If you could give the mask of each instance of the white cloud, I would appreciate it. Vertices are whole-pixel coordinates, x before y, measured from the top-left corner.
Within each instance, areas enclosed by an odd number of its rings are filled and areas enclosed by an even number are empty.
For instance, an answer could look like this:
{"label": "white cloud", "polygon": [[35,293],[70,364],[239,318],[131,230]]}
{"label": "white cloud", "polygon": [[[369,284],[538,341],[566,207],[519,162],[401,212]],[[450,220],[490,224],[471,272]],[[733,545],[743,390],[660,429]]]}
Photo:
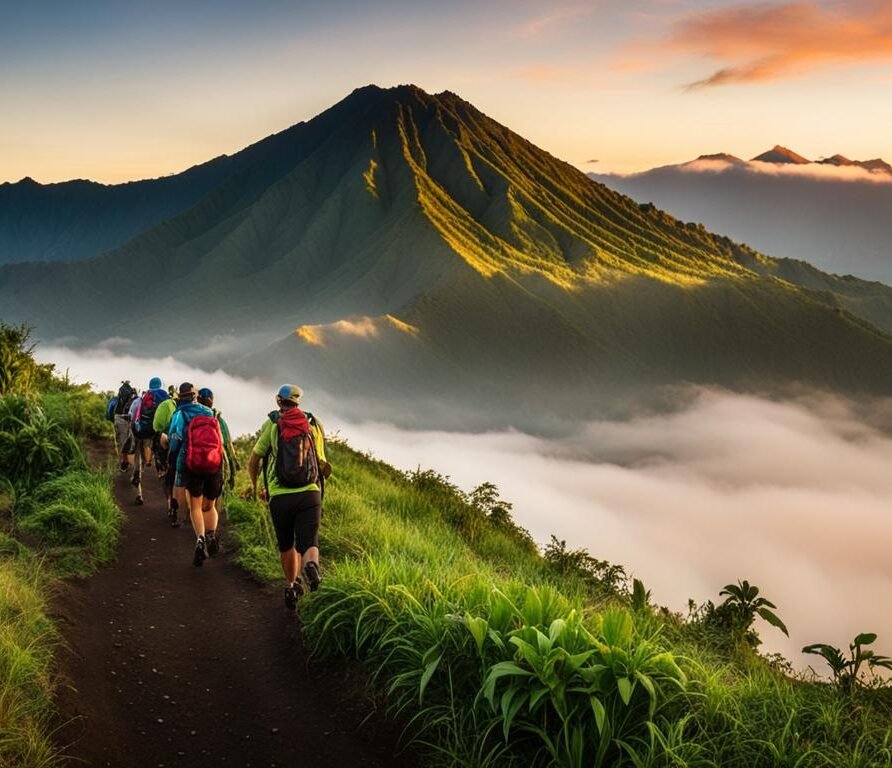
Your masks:
{"label": "white cloud", "polygon": [[[813,396],[782,402],[709,390],[698,391],[674,412],[643,416],[624,422],[592,422],[564,440],[545,439],[516,432],[477,434],[403,430],[387,424],[358,424],[339,418],[336,405],[307,391],[305,404],[356,447],[405,469],[433,467],[467,489],[487,480],[495,483],[514,506],[516,520],[544,543],[552,533],[643,578],[659,602],[683,611],[688,599],[717,599],[720,587],[739,578],[748,578],[776,603],[791,632],[790,640],[768,626],[761,627],[766,649],[783,651],[802,666],[814,660],[797,654],[803,644],[821,641],[845,646],[858,631],[877,631],[879,651],[892,652],[892,569],[888,566],[892,545],[892,471],[892,440],[874,425],[889,425],[890,402],[855,403],[828,396]],[[101,352],[81,353],[42,347],[40,356],[103,388],[115,388],[124,374],[143,387],[152,375],[212,388],[235,433],[254,432],[274,405],[270,387],[217,372],[198,371],[171,358],[149,361]]]}

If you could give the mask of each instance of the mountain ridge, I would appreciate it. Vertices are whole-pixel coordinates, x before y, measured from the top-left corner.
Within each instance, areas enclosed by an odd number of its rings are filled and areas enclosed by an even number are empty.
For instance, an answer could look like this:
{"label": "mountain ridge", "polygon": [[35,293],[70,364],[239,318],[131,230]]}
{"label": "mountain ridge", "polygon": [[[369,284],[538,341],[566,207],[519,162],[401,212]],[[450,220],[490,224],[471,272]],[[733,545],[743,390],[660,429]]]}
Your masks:
{"label": "mountain ridge", "polygon": [[[382,410],[413,399],[432,409],[475,402],[490,420],[532,419],[534,412],[591,414],[611,397],[685,381],[736,387],[773,386],[794,380],[832,388],[883,391],[892,372],[892,338],[878,326],[892,327],[892,291],[879,286],[866,313],[864,284],[837,284],[834,277],[795,268],[610,190],[499,124],[452,92],[431,95],[413,86],[384,89],[366,85],[311,120],[288,129],[287,139],[270,157],[262,153],[191,207],[143,232],[116,251],[48,271],[30,263],[0,268],[0,295],[10,319],[35,323],[43,336],[91,345],[113,336],[134,341],[132,349],[149,356],[188,350],[193,360],[220,364],[238,357],[245,374],[302,379],[345,398],[368,398]],[[162,295],[107,291],[105,285],[130,285],[145,262],[164,277]],[[832,360],[823,353],[827,345],[843,350]]]}

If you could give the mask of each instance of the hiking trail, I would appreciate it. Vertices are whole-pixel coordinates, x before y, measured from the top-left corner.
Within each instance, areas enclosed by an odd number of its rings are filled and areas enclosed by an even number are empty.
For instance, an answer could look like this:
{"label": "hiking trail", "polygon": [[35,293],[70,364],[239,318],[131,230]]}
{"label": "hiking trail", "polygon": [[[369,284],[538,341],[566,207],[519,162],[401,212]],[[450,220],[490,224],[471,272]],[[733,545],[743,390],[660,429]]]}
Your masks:
{"label": "hiking trail", "polygon": [[143,481],[145,506],[136,506],[129,473],[117,473],[114,483],[116,499],[124,515],[117,561],[86,580],[68,581],[55,601],[54,614],[64,642],[57,655],[62,679],[57,699],[60,727],[57,740],[77,765],[141,768],[227,766],[246,768],[302,765],[339,768],[385,766],[399,768],[419,765],[410,749],[400,753],[399,727],[386,722],[364,692],[354,664],[329,660],[310,663],[293,613],[284,607],[281,589],[259,586],[234,563],[223,515],[220,528],[223,552],[200,567],[192,566],[194,536],[190,526],[170,529],[160,483],[151,469]]}

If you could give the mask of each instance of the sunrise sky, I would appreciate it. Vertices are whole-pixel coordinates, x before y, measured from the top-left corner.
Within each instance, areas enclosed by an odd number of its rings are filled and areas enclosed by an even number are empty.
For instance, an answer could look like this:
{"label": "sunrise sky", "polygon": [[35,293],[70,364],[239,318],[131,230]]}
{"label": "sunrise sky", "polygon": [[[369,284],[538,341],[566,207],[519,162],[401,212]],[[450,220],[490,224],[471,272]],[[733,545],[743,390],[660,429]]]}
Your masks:
{"label": "sunrise sky", "polygon": [[377,2],[254,0],[20,2],[0,1],[0,182],[30,176],[44,182],[83,177],[112,182],[167,174],[241,147],[318,113],[361,85],[414,83],[429,91],[452,90],[543,148],[585,170],[630,172],[724,150],[748,158],[780,142],[812,158],[840,152],[859,160],[892,154],[892,1],[868,0],[740,3],[726,0],[603,0],[543,2],[528,0],[381,0]]}

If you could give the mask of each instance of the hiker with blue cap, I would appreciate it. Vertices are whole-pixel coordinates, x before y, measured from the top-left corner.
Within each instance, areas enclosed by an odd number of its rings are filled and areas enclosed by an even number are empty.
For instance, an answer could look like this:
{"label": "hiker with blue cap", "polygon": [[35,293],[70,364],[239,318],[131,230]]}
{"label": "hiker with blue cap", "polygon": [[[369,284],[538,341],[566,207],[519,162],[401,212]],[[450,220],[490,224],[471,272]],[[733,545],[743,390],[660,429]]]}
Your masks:
{"label": "hiker with blue cap", "polygon": [[[131,482],[137,491],[136,504],[142,504],[143,500],[141,480],[143,475],[143,467],[151,463],[153,453],[160,453],[160,447],[158,441],[158,436],[153,427],[154,417],[158,406],[170,397],[160,377],[151,377],[148,388],[139,398],[134,400],[130,410],[130,419],[131,431],[134,439],[135,457],[135,465]],[[162,468],[159,466],[159,476]]]}
{"label": "hiker with blue cap", "polygon": [[271,412],[261,428],[259,437],[251,453],[248,470],[253,496],[258,497],[257,483],[262,470],[264,485],[259,494],[260,498],[268,502],[286,584],[284,596],[286,606],[293,609],[306,586],[311,591],[318,589],[320,582],[318,534],[322,511],[322,494],[325,479],[332,473],[325,456],[324,431],[320,422],[310,413],[298,408],[303,391],[295,385],[285,384],[275,394],[278,410]]}

